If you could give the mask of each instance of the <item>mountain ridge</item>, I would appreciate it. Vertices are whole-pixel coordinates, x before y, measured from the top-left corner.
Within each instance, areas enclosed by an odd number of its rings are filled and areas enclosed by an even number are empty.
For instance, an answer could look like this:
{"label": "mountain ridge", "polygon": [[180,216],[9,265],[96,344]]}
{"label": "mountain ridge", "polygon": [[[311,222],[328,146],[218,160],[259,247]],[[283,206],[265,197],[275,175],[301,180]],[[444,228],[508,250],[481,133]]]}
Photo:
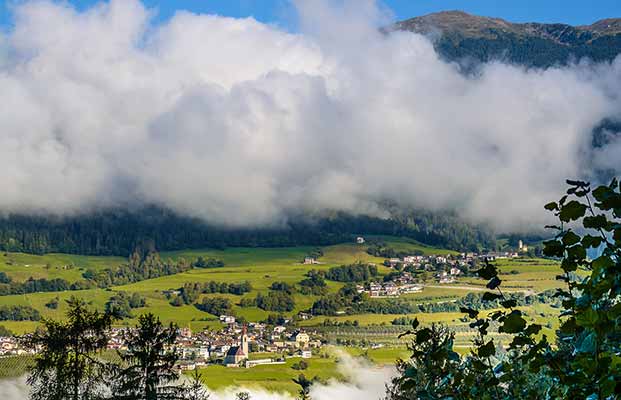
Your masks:
{"label": "mountain ridge", "polygon": [[597,21],[590,25],[574,26],[562,23],[539,23],[535,22],[515,23],[499,18],[478,16],[457,10],[430,14],[397,22],[388,31],[407,31],[431,36],[440,55],[452,61],[457,61],[470,58],[483,62],[500,59],[514,63],[535,67],[547,67],[559,64],[567,64],[577,59],[588,58],[596,62],[613,60],[621,51],[621,18],[609,18]]}

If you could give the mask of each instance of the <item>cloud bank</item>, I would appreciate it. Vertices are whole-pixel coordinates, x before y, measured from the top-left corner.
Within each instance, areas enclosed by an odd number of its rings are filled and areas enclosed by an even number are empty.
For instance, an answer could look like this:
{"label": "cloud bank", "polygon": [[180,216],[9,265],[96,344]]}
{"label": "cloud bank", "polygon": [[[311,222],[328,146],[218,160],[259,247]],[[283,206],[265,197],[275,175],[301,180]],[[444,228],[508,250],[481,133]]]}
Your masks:
{"label": "cloud bank", "polygon": [[591,178],[597,170],[621,172],[621,141],[613,134],[606,148],[592,149],[592,130],[602,119],[620,116],[621,60],[605,65],[578,64],[568,67],[535,71],[496,62],[481,66],[478,76],[464,77],[457,66],[440,60],[428,38],[409,33],[380,34],[377,28],[391,20],[386,11],[370,0],[293,1],[299,15],[300,33],[293,34],[251,19],[236,19],[179,11],[171,20],[154,25],[153,13],[137,0],[111,0],[80,12],[65,3],[29,1],[14,8],[14,28],[0,36],[0,162],[0,212],[72,214],[100,208],[153,203],[187,215],[230,226],[262,226],[282,223],[290,212],[343,211],[377,215],[379,202],[389,199],[402,204],[432,209],[452,209],[477,222],[490,222],[500,229],[517,229],[541,224],[543,204],[560,196],[565,177]]}

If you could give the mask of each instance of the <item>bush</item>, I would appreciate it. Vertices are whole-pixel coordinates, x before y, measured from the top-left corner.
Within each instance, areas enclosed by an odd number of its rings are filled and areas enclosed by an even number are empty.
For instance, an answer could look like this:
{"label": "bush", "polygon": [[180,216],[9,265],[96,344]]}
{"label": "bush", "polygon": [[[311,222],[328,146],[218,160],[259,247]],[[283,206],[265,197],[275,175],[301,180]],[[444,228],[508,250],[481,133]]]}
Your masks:
{"label": "bush", "polygon": [[195,305],[199,310],[218,316],[226,314],[231,314],[231,304],[229,299],[220,297],[212,297],[210,298],[204,298],[202,303]]}
{"label": "bush", "polygon": [[309,367],[308,363],[304,360],[299,361],[299,362],[292,365],[291,368],[295,370],[305,370]]}
{"label": "bush", "polygon": [[270,292],[266,295],[258,294],[255,300],[256,306],[264,310],[271,311],[276,311],[280,312],[291,311],[295,309],[295,303],[293,297],[289,294],[285,292]]}

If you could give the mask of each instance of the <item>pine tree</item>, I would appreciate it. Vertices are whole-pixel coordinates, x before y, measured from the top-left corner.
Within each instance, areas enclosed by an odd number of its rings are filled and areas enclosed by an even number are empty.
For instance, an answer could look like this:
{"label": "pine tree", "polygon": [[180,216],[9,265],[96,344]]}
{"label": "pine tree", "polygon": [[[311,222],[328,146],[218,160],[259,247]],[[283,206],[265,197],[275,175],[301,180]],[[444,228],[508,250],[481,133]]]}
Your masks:
{"label": "pine tree", "polygon": [[210,396],[206,388],[202,382],[202,375],[196,368],[191,377],[191,382],[186,388],[185,400],[209,400]]}
{"label": "pine tree", "polygon": [[28,383],[31,387],[31,400],[88,400],[101,398],[105,384],[103,378],[105,370],[104,365],[97,357],[98,353],[105,349],[109,339],[108,335],[113,319],[111,315],[89,310],[83,301],[72,297],[68,302],[69,308],[66,321],[43,320],[44,328],[37,331],[30,339],[30,345],[40,349],[35,359],[35,363],[28,378]]}
{"label": "pine tree", "polygon": [[127,348],[126,352],[119,353],[122,362],[116,373],[113,390],[115,400],[169,400],[182,398],[183,387],[172,384],[179,379],[179,375],[174,369],[175,362],[179,359],[174,346],[177,336],[177,327],[171,323],[167,328],[163,326],[159,319],[150,313],[139,316],[139,322],[135,330],[126,330],[124,337]]}

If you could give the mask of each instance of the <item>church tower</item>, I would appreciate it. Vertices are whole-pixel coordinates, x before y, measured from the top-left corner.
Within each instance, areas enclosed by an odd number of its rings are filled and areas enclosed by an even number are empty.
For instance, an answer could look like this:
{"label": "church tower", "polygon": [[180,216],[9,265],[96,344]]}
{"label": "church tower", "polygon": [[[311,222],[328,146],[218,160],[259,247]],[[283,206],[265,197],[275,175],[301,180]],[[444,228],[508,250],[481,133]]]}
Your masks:
{"label": "church tower", "polygon": [[241,342],[241,348],[245,356],[248,357],[249,353],[247,330],[246,325],[244,325],[242,329]]}

